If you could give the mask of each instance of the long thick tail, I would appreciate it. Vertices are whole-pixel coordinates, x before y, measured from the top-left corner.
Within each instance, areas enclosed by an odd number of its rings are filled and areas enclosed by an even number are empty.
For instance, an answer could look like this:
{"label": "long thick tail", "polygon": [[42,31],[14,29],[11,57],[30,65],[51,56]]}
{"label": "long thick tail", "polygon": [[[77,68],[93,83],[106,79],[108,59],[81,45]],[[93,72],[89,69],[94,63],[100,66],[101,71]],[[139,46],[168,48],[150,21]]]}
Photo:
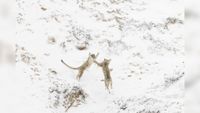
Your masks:
{"label": "long thick tail", "polygon": [[80,67],[74,68],[76,67],[72,67],[67,64],[62,60],[60,61],[66,66],[72,69],[78,70],[79,68]]}

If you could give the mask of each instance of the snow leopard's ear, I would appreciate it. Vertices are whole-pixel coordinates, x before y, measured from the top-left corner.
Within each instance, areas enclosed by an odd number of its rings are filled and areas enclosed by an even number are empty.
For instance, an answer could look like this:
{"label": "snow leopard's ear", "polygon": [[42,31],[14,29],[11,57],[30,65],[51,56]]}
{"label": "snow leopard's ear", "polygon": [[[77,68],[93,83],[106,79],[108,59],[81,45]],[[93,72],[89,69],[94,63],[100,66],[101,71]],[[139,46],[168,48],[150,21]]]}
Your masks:
{"label": "snow leopard's ear", "polygon": [[99,51],[96,55],[96,59],[99,55]]}
{"label": "snow leopard's ear", "polygon": [[104,62],[110,63],[111,59],[108,59],[104,58]]}

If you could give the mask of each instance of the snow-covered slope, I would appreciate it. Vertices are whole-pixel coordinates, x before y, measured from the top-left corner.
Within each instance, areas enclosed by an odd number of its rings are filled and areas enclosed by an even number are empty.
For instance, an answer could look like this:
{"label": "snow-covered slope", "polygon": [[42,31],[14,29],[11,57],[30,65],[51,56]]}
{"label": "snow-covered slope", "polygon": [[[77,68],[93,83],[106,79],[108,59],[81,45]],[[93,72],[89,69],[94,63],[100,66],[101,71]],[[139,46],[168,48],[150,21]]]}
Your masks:
{"label": "snow-covered slope", "polygon": [[[18,94],[20,98],[18,104],[20,113],[64,113],[68,106],[67,112],[72,113],[182,113],[183,102],[184,53],[184,41],[182,32],[183,28],[183,4],[181,0],[86,0],[16,0],[17,10],[17,29],[15,41],[16,45],[16,83],[18,84],[15,89],[19,88]],[[111,74],[113,81],[113,88],[109,94],[105,88],[103,80],[104,78],[101,68],[94,64],[84,74],[79,83],[75,78],[77,72],[66,67],[59,61],[62,59],[72,66],[79,66],[87,58],[89,53],[99,53],[98,61],[102,61],[105,58],[111,59],[110,69],[112,68]],[[81,90],[82,97],[76,103],[69,107],[66,100],[68,94],[77,88]]]}

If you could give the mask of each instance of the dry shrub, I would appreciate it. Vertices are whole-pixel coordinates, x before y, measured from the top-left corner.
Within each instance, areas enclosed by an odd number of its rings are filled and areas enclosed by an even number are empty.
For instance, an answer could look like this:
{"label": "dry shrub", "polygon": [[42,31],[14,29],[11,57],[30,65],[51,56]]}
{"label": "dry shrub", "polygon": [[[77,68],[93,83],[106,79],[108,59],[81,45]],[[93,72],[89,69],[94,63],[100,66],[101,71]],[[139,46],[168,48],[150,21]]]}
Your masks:
{"label": "dry shrub", "polygon": [[84,103],[87,95],[84,91],[82,91],[84,90],[79,87],[75,87],[77,86],[73,87],[71,91],[69,91],[69,93],[63,98],[65,99],[64,102],[64,107],[66,108],[66,112],[69,108],[73,107],[76,107],[82,103]]}

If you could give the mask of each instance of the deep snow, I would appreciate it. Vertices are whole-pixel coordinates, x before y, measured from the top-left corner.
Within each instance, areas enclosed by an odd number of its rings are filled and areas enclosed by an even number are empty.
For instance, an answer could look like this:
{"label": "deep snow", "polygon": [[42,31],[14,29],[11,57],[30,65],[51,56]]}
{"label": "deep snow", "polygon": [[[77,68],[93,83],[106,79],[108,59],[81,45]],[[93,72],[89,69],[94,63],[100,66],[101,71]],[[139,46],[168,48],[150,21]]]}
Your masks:
{"label": "deep snow", "polygon": [[[16,64],[12,76],[4,79],[2,85],[6,86],[5,90],[9,89],[9,95],[4,95],[0,97],[3,99],[9,99],[9,101],[4,100],[7,104],[2,104],[6,113],[16,112],[23,113],[65,113],[64,102],[64,93],[50,93],[50,89],[55,89],[59,91],[70,90],[73,86],[81,87],[87,95],[86,100],[77,106],[73,106],[67,111],[70,113],[161,113],[182,113],[183,106],[184,74],[184,51],[183,24],[183,4],[181,0],[86,0],[16,0],[16,17],[17,21],[14,41],[16,52]],[[77,72],[66,67],[59,60],[64,59],[69,65],[76,66],[80,65],[88,56],[89,53],[99,53],[98,61],[102,61],[104,57],[111,59],[110,68],[114,69],[111,73],[113,81],[113,88],[110,94],[105,90],[101,68],[94,64],[84,74],[79,83],[75,78]],[[82,50],[76,48],[86,46],[86,49]],[[7,82],[14,76],[12,83]],[[12,104],[12,97],[14,100]]]}

